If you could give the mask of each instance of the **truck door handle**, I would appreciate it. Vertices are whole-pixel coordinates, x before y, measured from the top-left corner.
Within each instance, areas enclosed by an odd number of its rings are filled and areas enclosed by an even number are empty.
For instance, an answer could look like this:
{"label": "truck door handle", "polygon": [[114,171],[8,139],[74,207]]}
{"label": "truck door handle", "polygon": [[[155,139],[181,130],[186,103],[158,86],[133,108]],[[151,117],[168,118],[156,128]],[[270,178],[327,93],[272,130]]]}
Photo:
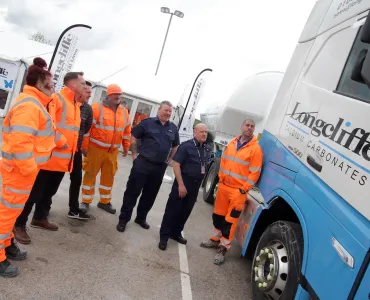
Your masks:
{"label": "truck door handle", "polygon": [[321,165],[315,161],[315,160],[312,156],[308,155],[307,158],[307,163],[312,167],[319,172],[323,171],[322,170],[322,165]]}

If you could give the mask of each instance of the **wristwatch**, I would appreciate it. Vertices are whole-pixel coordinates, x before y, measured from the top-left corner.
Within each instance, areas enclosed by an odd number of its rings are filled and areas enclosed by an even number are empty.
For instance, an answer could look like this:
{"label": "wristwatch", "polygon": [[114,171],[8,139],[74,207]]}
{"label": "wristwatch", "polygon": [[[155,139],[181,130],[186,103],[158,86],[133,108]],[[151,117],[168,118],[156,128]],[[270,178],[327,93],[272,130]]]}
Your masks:
{"label": "wristwatch", "polygon": [[246,194],[246,190],[245,192],[244,190],[240,188],[239,190],[241,194]]}

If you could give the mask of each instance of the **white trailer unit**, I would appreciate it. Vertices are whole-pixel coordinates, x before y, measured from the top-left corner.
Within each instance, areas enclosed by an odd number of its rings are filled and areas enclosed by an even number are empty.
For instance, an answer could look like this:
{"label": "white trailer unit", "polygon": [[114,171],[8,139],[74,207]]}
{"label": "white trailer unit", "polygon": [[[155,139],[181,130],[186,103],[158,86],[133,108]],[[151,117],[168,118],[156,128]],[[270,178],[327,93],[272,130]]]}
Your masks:
{"label": "white trailer unit", "polygon": [[277,92],[283,77],[283,73],[276,71],[268,71],[258,73],[244,80],[232,94],[228,101],[221,106],[211,107],[206,112],[201,114],[201,121],[207,125],[209,130],[214,136],[214,143],[224,146],[232,139],[240,133],[241,122],[248,118],[253,119],[256,123],[255,135],[257,136],[261,134],[273,100]]}

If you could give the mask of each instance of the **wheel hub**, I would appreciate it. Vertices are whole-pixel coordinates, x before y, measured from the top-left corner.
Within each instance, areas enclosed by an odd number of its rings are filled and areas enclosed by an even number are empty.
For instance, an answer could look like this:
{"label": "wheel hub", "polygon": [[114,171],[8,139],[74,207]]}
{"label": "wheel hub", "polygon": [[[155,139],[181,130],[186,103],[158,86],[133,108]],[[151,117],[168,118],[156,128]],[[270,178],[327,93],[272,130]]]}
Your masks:
{"label": "wheel hub", "polygon": [[255,258],[253,267],[254,273],[255,278],[254,279],[259,289],[264,293],[268,295],[270,299],[278,300],[285,288],[287,282],[288,272],[288,265],[289,267],[288,257],[286,249],[282,243],[274,241],[267,247],[261,248],[259,255]]}
{"label": "wheel hub", "polygon": [[214,199],[216,199],[217,192],[218,188],[218,182],[215,187],[213,197],[214,195]]}

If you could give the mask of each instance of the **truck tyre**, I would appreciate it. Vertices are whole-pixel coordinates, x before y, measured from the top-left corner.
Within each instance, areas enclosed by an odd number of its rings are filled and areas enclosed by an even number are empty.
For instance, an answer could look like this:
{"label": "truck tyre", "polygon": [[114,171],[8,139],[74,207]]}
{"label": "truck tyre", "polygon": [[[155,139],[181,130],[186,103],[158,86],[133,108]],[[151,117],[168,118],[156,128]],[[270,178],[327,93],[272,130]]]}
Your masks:
{"label": "truck tyre", "polygon": [[204,180],[203,193],[203,198],[205,202],[212,204],[214,203],[214,190],[218,181],[218,174],[217,170],[216,163],[212,163]]}
{"label": "truck tyre", "polygon": [[252,292],[254,300],[260,300],[265,299],[269,300],[286,299],[294,299],[297,291],[301,272],[302,259],[303,253],[303,236],[301,228],[299,224],[286,221],[279,221],[270,225],[263,233],[259,241],[253,260],[251,276]]}

